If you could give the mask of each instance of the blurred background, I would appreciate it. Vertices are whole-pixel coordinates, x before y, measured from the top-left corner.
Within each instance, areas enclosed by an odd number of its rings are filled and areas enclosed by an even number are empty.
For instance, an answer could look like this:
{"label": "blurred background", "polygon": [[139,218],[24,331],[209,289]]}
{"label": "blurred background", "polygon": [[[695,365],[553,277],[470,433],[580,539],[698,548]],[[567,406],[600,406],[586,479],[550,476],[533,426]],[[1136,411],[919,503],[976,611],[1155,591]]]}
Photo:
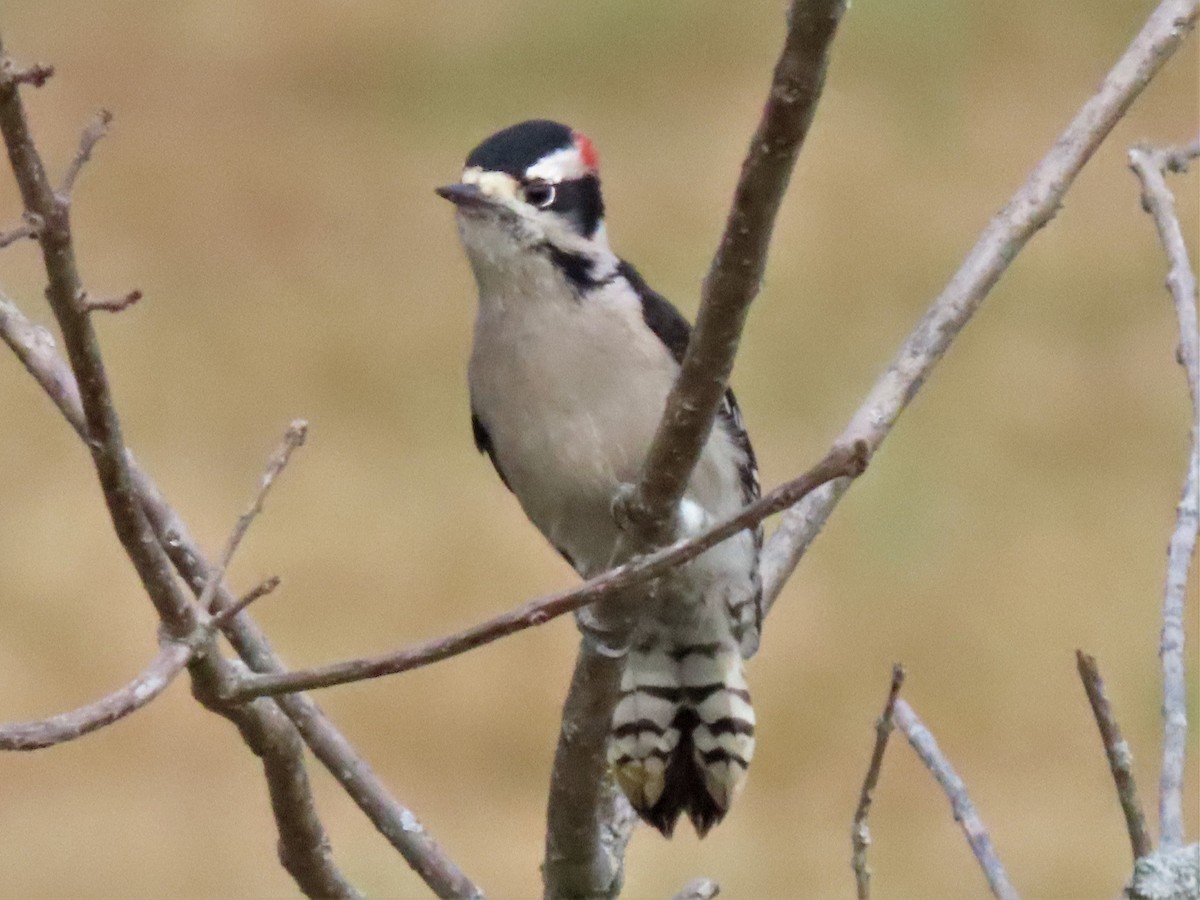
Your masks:
{"label": "blurred background", "polygon": [[[431,189],[456,177],[464,154],[491,131],[527,117],[556,117],[589,133],[601,152],[613,245],[691,317],[782,37],[784,2],[313,2],[5,1],[0,22],[11,54],[58,68],[44,90],[24,92],[43,154],[61,173],[89,116],[103,105],[117,117],[75,193],[74,221],[82,272],[93,294],[146,293],[135,309],[97,319],[129,443],[207,548],[217,552],[290,418],[307,417],[312,430],[234,566],[236,590],[278,572],[285,586],[254,613],[294,666],[380,652],[449,631],[575,581],[472,447],[464,372],[476,295],[447,206]],[[727,822],[701,844],[684,827],[671,843],[641,828],[628,851],[627,897],[666,897],[698,874],[718,879],[728,897],[853,896],[848,830],[894,660],[909,666],[908,697],[962,774],[1017,887],[1028,897],[1112,897],[1130,870],[1128,843],[1096,728],[1075,672],[1074,648],[1096,653],[1133,752],[1147,812],[1156,819],[1160,694],[1157,652],[1166,546],[1185,466],[1188,404],[1161,251],[1123,154],[1135,141],[1182,142],[1197,133],[1197,44],[1194,36],[1126,118],[936,372],[786,588],[749,672],[760,717],[759,749],[746,793]],[[1153,2],[860,0],[844,19],[824,99],[780,217],[764,289],[751,317],[734,379],[769,487],[817,460],[984,227],[1094,89],[1151,10]],[[0,755],[0,883],[10,897],[288,897],[297,892],[274,858],[275,836],[258,765],[229,725],[196,707],[183,680],[139,715],[84,740],[31,755]],[[577,635],[567,618],[431,668],[321,693],[320,703],[464,869],[498,899],[539,896],[545,790]],[[133,676],[155,652],[155,619],[112,532],[84,449],[18,364],[0,353],[0,720],[35,718],[82,704]],[[902,740],[893,740],[871,818],[877,897],[985,897],[985,886],[941,792]],[[316,763],[311,770],[339,864],[372,897],[424,896],[422,885]],[[31,316],[48,323],[34,244],[0,254],[0,284]],[[1193,255],[1197,237],[1197,175],[1172,178]],[[1194,690],[1186,813],[1190,838],[1198,832]],[[18,219],[18,197],[6,169],[0,179],[0,224]],[[1197,615],[1194,591],[1188,616],[1190,678],[1196,680]]]}

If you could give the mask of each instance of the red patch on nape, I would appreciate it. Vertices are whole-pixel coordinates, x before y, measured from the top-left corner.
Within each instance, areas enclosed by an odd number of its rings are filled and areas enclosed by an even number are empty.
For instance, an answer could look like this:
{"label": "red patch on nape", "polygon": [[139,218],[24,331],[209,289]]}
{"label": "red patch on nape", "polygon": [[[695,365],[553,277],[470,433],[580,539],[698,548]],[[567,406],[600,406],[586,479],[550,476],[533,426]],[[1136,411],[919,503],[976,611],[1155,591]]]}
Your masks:
{"label": "red patch on nape", "polygon": [[598,172],[599,164],[598,155],[591,140],[585,135],[579,132],[574,132],[574,142],[583,163],[590,171]]}

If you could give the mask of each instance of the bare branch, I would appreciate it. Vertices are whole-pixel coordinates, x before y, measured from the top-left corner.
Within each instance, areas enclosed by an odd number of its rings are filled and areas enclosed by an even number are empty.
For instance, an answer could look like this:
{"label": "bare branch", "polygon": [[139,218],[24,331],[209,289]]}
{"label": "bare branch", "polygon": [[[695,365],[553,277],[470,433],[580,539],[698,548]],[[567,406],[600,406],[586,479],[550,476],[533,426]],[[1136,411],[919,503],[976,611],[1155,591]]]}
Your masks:
{"label": "bare branch", "polygon": [[785,43],[776,65],[761,119],[750,143],[721,241],[703,286],[699,311],[679,376],[668,397],[664,414],[642,467],[638,487],[625,503],[627,514],[641,548],[659,546],[674,539],[675,511],[707,440],[731,372],[749,307],[762,282],[774,221],[823,88],[831,42],[847,4],[845,0],[794,0],[789,10]]}
{"label": "bare branch", "polygon": [[175,641],[167,641],[149,666],[128,684],[97,701],[80,708],[36,721],[0,725],[0,750],[26,751],[40,749],[70,741],[109,725],[140,709],[161,694],[187,664],[193,653],[191,646]]}
{"label": "bare branch", "polygon": [[1153,218],[1169,263],[1166,285],[1173,299],[1179,323],[1180,338],[1178,358],[1185,371],[1193,407],[1200,401],[1200,339],[1197,335],[1197,281],[1190,262],[1186,243],[1175,209],[1174,197],[1166,183],[1164,170],[1183,171],[1190,160],[1200,155],[1200,140],[1188,147],[1160,150],[1137,146],[1129,151],[1130,166],[1141,182],[1143,207]]}
{"label": "bare branch", "polygon": [[[269,459],[257,492],[251,504],[239,518],[228,538],[219,563],[211,573],[197,601],[200,607],[206,611],[210,610],[217,589],[224,579],[227,569],[251,524],[262,510],[265,499],[275,481],[287,465],[293,452],[304,443],[307,433],[308,423],[300,418],[291,422],[280,443]],[[226,618],[236,615],[236,611],[226,611]]]}
{"label": "bare branch", "polygon": [[[11,305],[0,309],[0,325],[5,325],[5,338],[54,400],[91,451],[115,528],[165,626],[172,634],[188,634],[196,623],[198,607],[178,588],[166,550],[185,554],[203,568],[204,581],[211,571],[192,543],[177,536],[172,547],[165,532],[149,527],[148,516],[175,523],[174,535],[185,534],[180,522],[147,477],[138,471],[124,445],[90,318],[73,303],[81,289],[72,248],[67,198],[55,196],[32,140],[15,85],[0,83],[0,126],[26,209],[40,215],[46,226],[38,236],[49,279],[47,294],[60,327],[74,372],[68,371],[52,347]],[[298,699],[285,710],[293,720],[307,714],[304,725],[295,724],[323,762],[347,788],[408,861],[439,895],[465,897],[480,893],[442,853],[405,808],[394,801],[346,741],[313,705]],[[273,749],[262,754],[282,842],[301,835],[305,843],[281,847],[281,855],[306,892],[316,894],[345,882],[329,858],[328,840],[316,816],[299,745],[289,744],[285,733],[279,743],[263,743]],[[243,613],[226,623],[228,631],[241,638],[239,652],[275,660],[268,645]],[[277,732],[253,707],[226,711],[227,718]],[[214,653],[200,658],[195,674],[222,682],[221,657]],[[106,122],[102,122],[80,142],[79,161],[64,186],[68,190]],[[203,587],[194,570],[186,573],[198,594]],[[294,817],[308,824],[298,832],[289,827]],[[231,605],[236,600],[222,589],[217,598]],[[6,58],[0,45],[0,64]]]}
{"label": "bare branch", "polygon": [[1187,172],[1192,161],[1200,157],[1200,136],[1188,144],[1175,147],[1168,147],[1161,150],[1163,157],[1163,167],[1169,172],[1181,174]]}
{"label": "bare branch", "polygon": [[[864,439],[873,454],[943,355],[977,310],[988,293],[1033,235],[1051,220],[1078,173],[1147,84],[1172,55],[1196,22],[1200,0],[1164,0],[1154,11],[1131,44],[1027,180],[998,215],[994,217],[951,280],[904,343],[886,372],[879,378],[839,439],[840,443]],[[850,484],[840,480],[816,492],[785,515],[763,551],[762,570],[765,599],[770,605]]]}
{"label": "bare branch", "polygon": [[36,239],[42,226],[41,218],[34,214],[26,212],[22,217],[21,224],[5,232],[0,232],[0,250],[15,242],[25,238]]}
{"label": "bare branch", "polygon": [[0,336],[59,409],[80,438],[86,442],[86,430],[77,385],[72,373],[56,352],[54,339],[48,330],[26,318],[10,299],[0,293]]}
{"label": "bare branch", "polygon": [[[273,698],[311,751],[374,825],[437,896],[465,900],[482,897],[482,891],[463,873],[409,809],[395,799],[373,769],[311,699],[299,693]],[[205,559],[181,518],[167,502],[152,480],[137,469],[139,497],[156,533],[181,574],[198,596],[209,581],[214,566]],[[286,668],[272,649],[266,636],[247,614],[235,614],[223,625],[224,634],[248,666],[256,672],[282,672]],[[216,592],[213,606],[218,614],[240,602],[222,583]],[[243,707],[222,704],[220,708],[234,712],[242,708],[254,709],[271,701],[258,700]],[[221,673],[214,684],[225,685],[235,679],[230,673]]]}
{"label": "bare branch", "polygon": [[[325,830],[318,819],[296,729],[265,702],[242,707],[209,707],[234,723],[253,751],[261,758],[280,837],[279,854],[282,863],[304,892],[315,897],[353,897],[358,895],[334,865]],[[70,370],[54,350],[53,340],[45,330],[30,323],[8,299],[0,295],[0,335],[47,393],[79,435],[86,443],[86,426],[76,384]],[[157,490],[127,452],[131,474],[143,509],[155,524],[165,520],[176,523],[176,535],[186,533]],[[222,683],[229,677],[223,670],[229,665],[216,653],[203,657],[193,669],[194,690],[203,704],[216,692],[211,686]],[[187,657],[208,641],[214,627],[226,626],[242,634],[230,620],[235,612],[221,619],[221,613],[191,633],[194,639],[166,645],[186,649]],[[193,545],[176,537],[173,544],[167,544],[156,527],[156,539],[169,550],[189,552],[200,558]],[[337,761],[348,770],[357,759],[350,751]],[[207,579],[191,579],[199,595]],[[249,594],[247,602],[262,593],[269,582]],[[315,729],[319,731],[322,723],[332,729],[318,714]],[[229,605],[238,605],[230,595]]]}
{"label": "bare branch", "polygon": [[[384,783],[311,699],[302,695],[286,695],[276,700],[310,749],[376,827],[439,896],[462,898],[482,896],[482,892],[462,873],[410,811],[392,797]],[[0,295],[0,335],[47,394],[82,440],[86,441],[86,426],[74,376],[55,351],[52,337],[42,328],[31,323],[10,300]],[[209,580],[213,566],[206,560],[185,524],[129,453],[129,463],[138,499],[161,547],[198,597]],[[266,637],[249,616],[236,613],[225,620],[221,628],[237,652],[253,670],[261,672],[284,671],[283,664],[275,655]],[[277,748],[273,755],[263,755],[265,769],[292,772],[300,760],[286,757],[286,745],[280,742],[266,745]],[[218,615],[239,601],[222,583],[215,594],[213,606]],[[221,661],[214,653],[201,661],[207,664]],[[224,673],[213,676],[218,684],[230,680]],[[223,713],[237,711],[239,707],[221,707]],[[244,708],[253,711],[261,705],[256,702]]]}
{"label": "bare branch", "polygon": [[[148,526],[132,487],[120,423],[114,406],[100,350],[90,319],[75,302],[83,290],[75,260],[67,204],[53,192],[34,142],[16,83],[0,81],[0,127],[26,210],[39,216],[44,225],[38,236],[48,280],[46,294],[61,331],[68,356],[80,390],[90,450],[114,528],[166,630],[177,638],[188,634],[196,622],[194,606],[175,580],[171,565]],[[106,123],[101,116],[101,123],[85,132],[77,160],[85,159]],[[0,60],[6,59],[0,46]]]}
{"label": "bare branch", "polygon": [[0,87],[27,84],[35,88],[41,88],[49,78],[53,76],[55,71],[54,66],[36,63],[24,68],[18,68],[12,59],[5,57],[0,59]]}
{"label": "bare branch", "polygon": [[1185,372],[1192,406],[1191,444],[1186,475],[1168,548],[1167,576],[1164,591],[1160,648],[1163,683],[1163,757],[1159,789],[1161,850],[1169,852],[1182,846],[1184,838],[1182,799],[1188,737],[1184,615],[1191,563],[1200,531],[1200,341],[1197,311],[1197,283],[1175,208],[1173,195],[1166,183],[1164,171],[1183,172],[1190,161],[1200,155],[1200,139],[1183,148],[1157,150],[1136,147],[1129,152],[1131,167],[1141,182],[1143,207],[1152,215],[1170,266],[1166,282],[1176,310],[1180,334],[1177,357]]}
{"label": "bare branch", "polygon": [[582,643],[564,706],[563,722],[552,768],[547,813],[546,851],[542,871],[545,898],[617,898],[624,883],[624,852],[638,817],[612,778],[606,752],[606,740],[611,728],[611,711],[616,702],[623,659],[599,653],[587,638]]}
{"label": "bare branch", "polygon": [[996,854],[986,827],[978,815],[962,781],[940,749],[935,739],[906,702],[901,698],[894,703],[894,720],[926,767],[940,784],[951,804],[955,820],[959,823],[976,858],[986,877],[992,894],[1001,900],[1016,900],[1018,895],[1009,881],[1003,866]]}
{"label": "bare branch", "polygon": [[860,794],[860,798],[854,817],[851,836],[853,849],[851,863],[856,879],[858,900],[868,900],[870,893],[870,880],[871,872],[867,864],[867,851],[871,842],[867,819],[872,802],[874,790],[877,784],[888,739],[894,727],[893,716],[895,704],[905,678],[905,668],[899,663],[893,665],[890,691],[882,713],[876,724],[876,740],[869,765]]}
{"label": "bare branch", "polygon": [[84,165],[89,162],[95,146],[108,132],[113,116],[109,110],[99,110],[82,134],[77,152],[71,163],[57,192],[58,199],[65,203],[69,201],[77,179]]}
{"label": "bare branch", "polygon": [[278,576],[270,576],[240,598],[234,603],[220,610],[209,622],[210,627],[218,629],[223,628],[227,622],[259,599],[272,593],[279,587],[281,580]]}
{"label": "bare branch", "polygon": [[133,290],[122,296],[111,298],[93,298],[83,291],[77,299],[81,309],[85,312],[105,311],[114,313],[123,311],[142,299],[143,295],[140,290]]}
{"label": "bare branch", "polygon": [[202,706],[230,721],[238,730],[244,742],[261,761],[279,837],[277,849],[280,862],[307,896],[315,898],[341,898],[358,900],[362,896],[343,876],[333,860],[329,840],[317,811],[304,761],[303,745],[296,729],[276,705],[266,700],[236,707],[228,707],[215,700],[218,685],[231,676],[226,670],[235,665],[213,653],[203,661],[209,663],[193,668],[193,695]]}
{"label": "bare branch", "polygon": [[[675,511],[709,435],[728,382],[749,306],[760,286],[775,217],[823,87],[830,45],[847,0],[794,0],[789,8],[787,32],[763,112],[744,162],[724,233],[703,288],[699,313],[680,370],[633,492],[617,499],[619,517],[628,528],[622,550],[639,553],[674,539]],[[584,640],[564,712],[551,786],[546,858],[543,875],[546,896],[612,896],[620,887],[623,851],[636,818],[622,815],[629,807],[611,799],[614,792],[605,768],[596,773],[595,761],[604,758],[607,729],[616,700],[615,679],[581,683],[581,674],[602,663],[600,651]],[[579,783],[587,777],[595,777],[590,787]]]}
{"label": "bare branch", "polygon": [[847,447],[834,447],[816,466],[700,535],[633,560],[590,579],[575,588],[532,600],[513,610],[449,636],[379,656],[363,658],[311,669],[268,675],[249,676],[240,684],[232,685],[225,699],[232,703],[257,697],[320,688],[403,672],[449,658],[526,628],[537,626],[566,613],[577,610],[657,576],[697,556],[709,548],[795,503],[798,499],[833,478],[857,476],[865,469],[866,459],[861,446]]}
{"label": "bare branch", "polygon": [[675,896],[672,900],[714,900],[720,893],[720,887],[715,881],[705,878],[697,878],[687,883]]}
{"label": "bare branch", "polygon": [[1117,790],[1133,852],[1134,861],[1151,853],[1152,843],[1147,830],[1132,768],[1133,758],[1128,744],[1124,739],[1106,694],[1095,658],[1080,650],[1076,650],[1077,668],[1098,726]]}

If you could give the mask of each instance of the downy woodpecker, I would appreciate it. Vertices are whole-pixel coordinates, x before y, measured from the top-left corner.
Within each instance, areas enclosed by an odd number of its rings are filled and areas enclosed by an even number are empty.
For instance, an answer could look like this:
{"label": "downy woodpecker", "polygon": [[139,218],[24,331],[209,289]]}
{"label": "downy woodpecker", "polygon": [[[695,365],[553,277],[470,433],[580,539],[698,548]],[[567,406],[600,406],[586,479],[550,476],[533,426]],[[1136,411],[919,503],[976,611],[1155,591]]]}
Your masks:
{"label": "downy woodpecker", "polygon": [[[596,153],[588,137],[556,122],[537,120],[517,124],[487,138],[467,156],[460,182],[436,189],[457,207],[458,230],[480,292],[468,376],[474,440],[535,526],[582,577],[591,577],[620,562],[620,531],[611,506],[619,490],[637,479],[689,340],[690,326],[680,313],[609,249]],[[608,755],[615,779],[639,814],[668,837],[684,811],[702,836],[724,816],[743,783],[754,748],[754,716],[741,662],[758,648],[761,596],[758,560],[763,535],[759,530],[742,532],[641,591],[611,728]],[[760,496],[754,454],[730,390],[677,512],[680,537],[691,536]]]}

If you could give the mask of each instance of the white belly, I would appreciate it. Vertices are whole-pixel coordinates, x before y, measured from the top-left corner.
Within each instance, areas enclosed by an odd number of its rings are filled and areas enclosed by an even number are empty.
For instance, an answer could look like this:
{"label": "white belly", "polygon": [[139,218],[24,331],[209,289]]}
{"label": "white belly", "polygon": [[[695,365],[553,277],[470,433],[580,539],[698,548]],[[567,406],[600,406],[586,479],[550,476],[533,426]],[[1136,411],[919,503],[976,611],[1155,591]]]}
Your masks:
{"label": "white belly", "polygon": [[587,300],[532,305],[527,298],[481,304],[469,373],[472,407],[487,429],[500,467],[530,519],[556,546],[568,553],[581,569],[594,572],[608,566],[617,535],[609,507],[618,484],[635,480],[655,431],[678,367],[663,345],[639,323],[640,311],[592,294]]}

